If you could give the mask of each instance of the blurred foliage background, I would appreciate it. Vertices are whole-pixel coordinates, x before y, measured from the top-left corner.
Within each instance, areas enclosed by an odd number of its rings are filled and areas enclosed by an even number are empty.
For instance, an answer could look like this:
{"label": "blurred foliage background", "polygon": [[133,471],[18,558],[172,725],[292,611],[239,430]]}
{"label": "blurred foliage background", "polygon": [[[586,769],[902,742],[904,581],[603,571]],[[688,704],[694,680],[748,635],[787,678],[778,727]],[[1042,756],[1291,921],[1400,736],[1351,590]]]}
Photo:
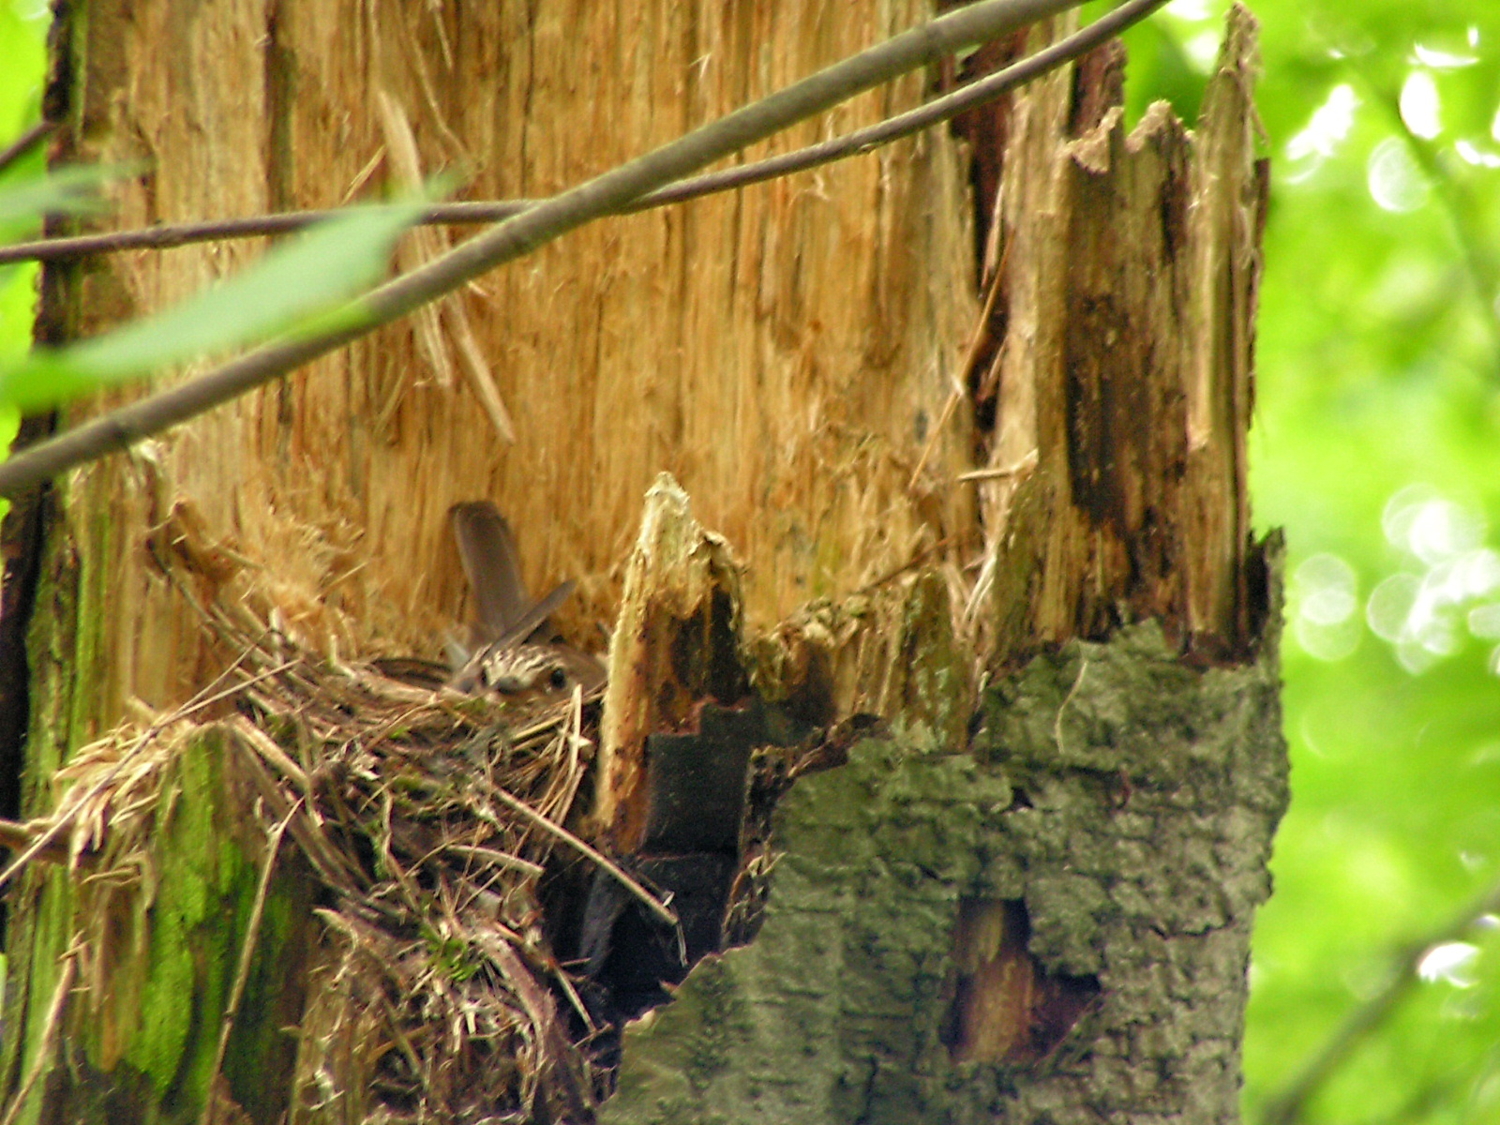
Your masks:
{"label": "blurred foliage background", "polygon": [[[1258,96],[1275,181],[1265,247],[1252,470],[1258,526],[1286,528],[1290,551],[1284,660],[1286,729],[1293,761],[1293,804],[1277,838],[1274,897],[1258,919],[1246,1048],[1246,1120],[1255,1123],[1500,1123],[1500,499],[1500,4],[1444,1],[1255,0],[1265,69]],[[1164,96],[1191,122],[1217,47],[1227,0],[1178,0],[1128,37],[1130,113]],[[0,149],[37,119],[46,13],[43,0],[0,0]],[[32,270],[0,267],[0,359],[26,349],[32,297]],[[40,169],[36,155],[5,173],[5,180]]]}
{"label": "blurred foliage background", "polygon": [[[44,44],[47,12],[44,0],[0,0],[0,152],[40,120],[41,81],[44,71]],[[0,363],[25,351],[29,343],[35,266],[0,266]],[[38,147],[0,174],[0,188],[42,173],[44,149]],[[35,236],[39,232],[25,227],[15,228],[0,215],[0,239],[18,239]],[[13,435],[14,419],[0,418],[0,436],[7,444]]]}
{"label": "blurred foliage background", "polygon": [[[1263,77],[1257,95],[1274,173],[1259,327],[1258,392],[1251,460],[1257,525],[1286,528],[1289,552],[1284,670],[1285,727],[1293,762],[1293,804],[1276,840],[1275,893],[1257,923],[1246,1047],[1246,1119],[1252,1122],[1492,1123],[1500,1118],[1500,544],[1500,5],[1458,1],[1253,0],[1262,28]],[[1164,96],[1190,121],[1213,59],[1226,2],[1181,0],[1129,36],[1131,110]]]}
{"label": "blurred foliage background", "polygon": [[[1437,0],[1251,0],[1262,27],[1263,78],[1256,93],[1274,173],[1262,292],[1251,465],[1257,526],[1286,528],[1289,550],[1284,670],[1285,728],[1292,756],[1293,802],[1276,842],[1274,895],[1257,922],[1246,1047],[1246,1117],[1249,1122],[1500,1123],[1500,546],[1500,4]],[[1129,36],[1131,110],[1165,96],[1191,121],[1228,7],[1222,0],[1180,0]]]}

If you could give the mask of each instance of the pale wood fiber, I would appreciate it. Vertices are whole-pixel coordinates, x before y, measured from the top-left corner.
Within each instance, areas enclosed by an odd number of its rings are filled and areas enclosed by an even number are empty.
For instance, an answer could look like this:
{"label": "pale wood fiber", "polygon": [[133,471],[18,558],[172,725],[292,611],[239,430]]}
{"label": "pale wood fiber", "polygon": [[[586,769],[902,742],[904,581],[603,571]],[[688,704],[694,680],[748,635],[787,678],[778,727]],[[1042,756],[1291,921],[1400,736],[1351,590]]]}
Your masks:
{"label": "pale wood fiber", "polygon": [[1102,637],[1123,621],[1157,617],[1187,643],[1203,643],[1210,655],[1235,653],[1254,641],[1256,595],[1248,589],[1249,523],[1243,441],[1250,422],[1254,301],[1265,184],[1257,163],[1250,87],[1256,67],[1253,19],[1237,7],[1196,137],[1162,104],[1152,106],[1128,136],[1117,108],[1075,138],[1069,130],[1074,94],[1069,76],[1061,73],[1037,83],[1015,101],[999,199],[1007,331],[988,376],[998,388],[997,422],[990,440],[990,477],[980,483],[987,562],[970,609],[981,630],[997,630],[987,646],[1004,662],[1073,636]]}
{"label": "pale wood fiber", "polygon": [[[436,652],[443,628],[463,617],[462,581],[444,515],[454,501],[490,496],[513,518],[533,586],[576,576],[582,593],[563,621],[596,648],[602,636],[581,623],[612,621],[621,571],[650,479],[667,469],[684,485],[705,525],[724,533],[750,565],[746,606],[751,621],[774,622],[813,595],[842,595],[942,541],[941,558],[973,544],[972,493],[952,479],[969,465],[964,419],[949,422],[913,491],[906,482],[950,390],[974,312],[965,183],[955,145],[940,131],[867,157],[719,198],[593,225],[487,277],[454,299],[516,429],[508,445],[468,380],[429,360],[441,347],[406,322],[164,437],[152,450],[159,496],[121,458],[82,473],[73,503],[112,511],[108,531],[79,539],[86,563],[116,577],[117,611],[101,642],[102,713],[114,714],[127,693],[165,705],[202,673],[191,611],[149,573],[139,549],[148,524],[183,499],[201,514],[203,536],[248,560],[231,585],[320,649]],[[469,197],[537,196],[559,190],[914,23],[928,13],[919,2],[880,5],[656,2],[444,4],[358,0],[295,4],[108,0],[90,6],[82,157],[151,160],[153,172],[119,191],[119,225],[243,214],[284,206],[328,206],[402,177],[386,147],[392,119],[409,126],[421,172],[464,171]],[[257,248],[241,243],[101,262],[93,284],[119,290],[118,310],[157,309],[247,262]],[[869,122],[919,101],[927,76],[911,75],[761,148],[780,150]]]}

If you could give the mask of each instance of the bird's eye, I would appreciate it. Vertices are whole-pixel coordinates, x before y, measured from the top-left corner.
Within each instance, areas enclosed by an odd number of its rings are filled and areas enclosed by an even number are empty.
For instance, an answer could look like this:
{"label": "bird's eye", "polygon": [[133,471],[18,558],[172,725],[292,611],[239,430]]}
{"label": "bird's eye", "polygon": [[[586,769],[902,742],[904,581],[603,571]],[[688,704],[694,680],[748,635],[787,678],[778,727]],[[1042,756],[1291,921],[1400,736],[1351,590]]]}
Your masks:
{"label": "bird's eye", "polygon": [[551,671],[548,678],[551,688],[558,689],[564,688],[567,684],[567,673],[560,667],[554,667]]}

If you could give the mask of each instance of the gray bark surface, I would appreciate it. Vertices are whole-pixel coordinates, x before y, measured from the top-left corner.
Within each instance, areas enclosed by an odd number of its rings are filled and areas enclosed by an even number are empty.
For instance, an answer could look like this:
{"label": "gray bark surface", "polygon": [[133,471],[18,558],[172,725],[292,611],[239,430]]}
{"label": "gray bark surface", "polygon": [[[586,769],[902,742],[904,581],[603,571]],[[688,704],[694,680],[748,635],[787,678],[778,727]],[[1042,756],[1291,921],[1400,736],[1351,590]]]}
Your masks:
{"label": "gray bark surface", "polygon": [[[986,691],[972,753],[936,743],[921,725],[858,743],[845,767],[799,782],[779,810],[776,863],[766,922],[754,943],[699,964],[670,1004],[628,1029],[619,1091],[601,1114],[612,1125],[681,1122],[1037,1122],[1237,1122],[1240,1048],[1252,910],[1267,897],[1271,833],[1288,800],[1274,650],[1242,668],[1187,669],[1154,624],[1124,629],[1107,643],[1071,642]],[[1072,1028],[1043,1058],[1021,1063],[957,1061],[944,1041],[958,989],[954,943],[963,902],[976,899],[1021,902],[1030,925],[1029,949],[1045,973],[1093,979],[1099,987]]]}

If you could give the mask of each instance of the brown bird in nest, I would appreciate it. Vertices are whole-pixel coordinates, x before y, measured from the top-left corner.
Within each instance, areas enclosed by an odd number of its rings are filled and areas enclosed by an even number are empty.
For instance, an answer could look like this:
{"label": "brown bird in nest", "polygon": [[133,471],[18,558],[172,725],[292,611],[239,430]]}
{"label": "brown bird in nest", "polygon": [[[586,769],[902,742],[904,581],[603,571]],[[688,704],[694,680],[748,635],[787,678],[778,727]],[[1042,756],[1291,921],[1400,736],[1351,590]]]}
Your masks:
{"label": "brown bird in nest", "polygon": [[527,704],[555,703],[570,697],[576,687],[587,697],[605,684],[606,668],[594,656],[552,640],[546,621],[573,589],[572,581],[562,583],[540,600],[532,600],[521,578],[514,538],[508,522],[491,501],[474,501],[455,504],[449,512],[462,563],[474,597],[476,620],[470,629],[469,646],[455,653],[457,670],[449,680],[451,686],[470,693],[491,691],[510,701]]}

